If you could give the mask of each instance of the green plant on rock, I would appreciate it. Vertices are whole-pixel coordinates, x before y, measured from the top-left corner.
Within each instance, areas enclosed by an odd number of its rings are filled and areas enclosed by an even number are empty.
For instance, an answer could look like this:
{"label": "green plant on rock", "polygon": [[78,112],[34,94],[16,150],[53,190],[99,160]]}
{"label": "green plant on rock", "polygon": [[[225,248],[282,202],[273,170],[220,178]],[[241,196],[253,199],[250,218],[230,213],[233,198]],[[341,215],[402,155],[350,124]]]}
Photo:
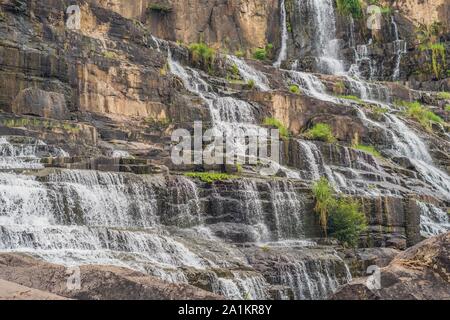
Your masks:
{"label": "green plant on rock", "polygon": [[342,99],[351,100],[357,102],[359,104],[364,104],[364,101],[360,98],[356,96],[352,95],[339,95],[338,98]]}
{"label": "green plant on rock", "polygon": [[352,146],[354,149],[362,151],[372,155],[379,158],[383,156],[381,154],[375,147],[361,144],[357,144]]}
{"label": "green plant on rock", "polygon": [[274,127],[274,128],[278,129],[281,138],[287,139],[289,136],[289,131],[282,123],[282,122],[277,119],[272,117],[268,117],[267,119],[266,117],[263,123],[266,126]]}
{"label": "green plant on rock", "polygon": [[251,79],[247,81],[247,87],[251,90],[253,90],[255,88],[256,84],[255,80]]}
{"label": "green plant on rock", "polygon": [[208,46],[207,44],[203,42],[198,42],[200,43],[194,43],[189,46],[189,50],[191,54],[192,58],[194,62],[199,63],[206,67],[211,68],[215,60],[216,56],[216,52],[213,48]]}
{"label": "green plant on rock", "polygon": [[450,105],[446,105],[445,107],[445,111],[448,112],[450,112]]}
{"label": "green plant on rock", "polygon": [[300,94],[301,92],[299,86],[295,84],[289,86],[289,91],[292,93],[296,94]]}
{"label": "green plant on rock", "polygon": [[243,58],[245,56],[245,52],[241,50],[236,50],[238,51],[235,51],[234,55],[239,58]]}
{"label": "green plant on rock", "polygon": [[202,182],[209,183],[219,182],[231,180],[239,178],[237,177],[239,176],[232,175],[225,173],[205,172],[190,172],[185,174],[186,177],[188,177],[201,180]]}
{"label": "green plant on rock", "polygon": [[253,58],[260,61],[265,61],[267,58],[267,50],[264,48],[258,48],[256,49],[255,49],[253,54]]}
{"label": "green plant on rock", "polygon": [[233,76],[235,77],[239,77],[240,76],[240,72],[238,66],[235,64],[234,63],[231,67],[231,71]]}
{"label": "green plant on rock", "polygon": [[337,239],[344,244],[351,247],[356,247],[361,234],[367,230],[367,221],[365,216],[361,211],[360,204],[354,200],[346,198],[343,198],[336,201],[329,216],[328,225],[328,229],[329,235]]}
{"label": "green plant on rock", "polygon": [[438,99],[445,100],[450,100],[450,92],[439,92],[438,95]]}
{"label": "green plant on rock", "polygon": [[340,14],[344,16],[351,16],[354,18],[358,19],[362,17],[363,13],[361,4],[360,0],[338,0],[336,1],[337,7],[337,9]]}
{"label": "green plant on rock", "polygon": [[446,52],[445,45],[439,42],[440,36],[445,33],[445,29],[442,23],[438,22],[434,22],[428,25],[424,24],[420,24],[416,31],[416,37],[419,43],[419,50],[423,52],[431,53],[431,68],[436,78],[440,78],[444,76],[447,68],[446,57]]}
{"label": "green plant on rock", "polygon": [[310,139],[311,140],[316,140],[323,141],[328,143],[332,143],[336,141],[336,139],[333,134],[333,132],[331,128],[328,124],[319,123],[315,125],[305,133],[306,138]]}
{"label": "green plant on rock", "polygon": [[419,102],[409,102],[403,101],[398,103],[401,107],[402,106],[406,108],[406,115],[414,119],[420,123],[425,128],[430,131],[434,123],[444,123],[443,119],[430,110],[421,105]]}
{"label": "green plant on rock", "polygon": [[335,192],[327,178],[322,178],[314,184],[312,189],[315,200],[315,206],[314,210],[319,216],[319,222],[321,226],[325,236],[327,237],[328,233],[328,222],[330,211],[334,206],[335,200],[334,196]]}
{"label": "green plant on rock", "polygon": [[334,93],[339,95],[343,95],[345,93],[346,87],[343,81],[338,81],[334,84],[333,89]]}

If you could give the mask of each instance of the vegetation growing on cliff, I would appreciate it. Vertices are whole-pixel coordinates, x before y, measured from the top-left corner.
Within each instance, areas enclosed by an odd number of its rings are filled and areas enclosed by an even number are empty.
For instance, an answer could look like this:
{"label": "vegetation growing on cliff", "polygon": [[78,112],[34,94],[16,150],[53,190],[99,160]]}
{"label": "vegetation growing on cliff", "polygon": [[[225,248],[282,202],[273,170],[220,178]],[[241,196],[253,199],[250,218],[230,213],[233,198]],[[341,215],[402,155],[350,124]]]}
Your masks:
{"label": "vegetation growing on cliff", "polygon": [[286,139],[290,136],[289,131],[282,123],[282,122],[277,119],[272,117],[267,117],[269,118],[265,118],[263,123],[266,127],[267,126],[273,127],[279,130],[280,137]]}
{"label": "vegetation growing on cliff", "polygon": [[193,62],[201,64],[204,67],[211,68],[215,60],[216,54],[216,50],[211,47],[209,47],[206,43],[202,42],[198,42],[200,43],[194,43],[189,46],[189,50],[191,54]]}
{"label": "vegetation growing on cliff", "polygon": [[363,13],[361,4],[360,0],[338,0],[336,1],[337,7],[337,9],[340,14],[346,16],[351,16],[358,19],[362,17]]}
{"label": "vegetation growing on cliff", "polygon": [[416,31],[416,37],[419,43],[419,50],[427,55],[431,56],[431,67],[429,67],[433,73],[436,78],[442,78],[446,76],[447,61],[446,60],[446,49],[444,44],[440,42],[440,36],[445,32],[442,23],[435,22],[429,25],[420,24]]}
{"label": "vegetation growing on cliff", "polygon": [[315,210],[319,217],[319,221],[325,236],[329,235],[337,239],[345,245],[353,247],[357,246],[361,233],[367,229],[367,221],[362,211],[358,202],[349,198],[338,198],[332,186],[326,178],[322,178],[313,185],[313,193],[316,201]]}
{"label": "vegetation growing on cliff", "polygon": [[381,156],[381,154],[375,147],[361,144],[358,144],[353,146],[354,149],[362,151],[370,154],[376,157],[380,158]]}
{"label": "vegetation growing on cliff", "polygon": [[430,110],[421,105],[419,102],[410,102],[402,101],[397,103],[398,104],[406,108],[405,114],[419,122],[423,127],[431,132],[433,123],[444,123],[443,119]]}
{"label": "vegetation growing on cliff", "polygon": [[328,124],[319,123],[315,125],[305,133],[305,137],[308,139],[313,140],[317,140],[325,142],[332,143],[336,141],[336,139],[331,128]]}
{"label": "vegetation growing on cliff", "polygon": [[237,176],[228,174],[226,173],[204,172],[189,172],[191,173],[186,173],[185,176],[188,177],[198,179],[206,183],[213,183],[219,181],[223,181],[232,180],[238,178]]}

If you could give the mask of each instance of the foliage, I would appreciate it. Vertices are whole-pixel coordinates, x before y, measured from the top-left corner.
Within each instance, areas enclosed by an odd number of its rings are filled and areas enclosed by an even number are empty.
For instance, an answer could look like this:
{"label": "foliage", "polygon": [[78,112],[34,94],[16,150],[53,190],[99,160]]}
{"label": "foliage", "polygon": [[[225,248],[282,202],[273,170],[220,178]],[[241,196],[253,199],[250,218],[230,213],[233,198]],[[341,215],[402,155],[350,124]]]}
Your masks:
{"label": "foliage", "polygon": [[231,67],[231,71],[232,73],[235,77],[239,77],[240,73],[238,66],[235,64],[234,63]]}
{"label": "foliage", "polygon": [[192,56],[193,61],[199,63],[200,63],[204,66],[209,67],[211,67],[215,60],[216,55],[216,51],[203,42],[198,42],[200,43],[194,43],[189,46],[189,50]]}
{"label": "foliage", "polygon": [[437,78],[445,77],[446,64],[446,51],[444,43],[439,43],[440,36],[446,32],[444,27],[442,23],[438,22],[434,22],[429,25],[424,24],[420,24],[416,31],[416,37],[419,43],[419,49],[423,52],[431,52],[431,67],[434,74]]}
{"label": "foliage", "polygon": [[353,95],[339,95],[338,98],[349,100],[355,101],[356,102],[360,104],[361,104],[365,103],[358,97]]}
{"label": "foliage", "polygon": [[438,94],[438,98],[442,100],[450,100],[450,92],[439,92]]}
{"label": "foliage", "polygon": [[330,235],[348,246],[356,247],[361,233],[367,230],[367,221],[365,215],[361,212],[360,205],[357,201],[349,199],[343,198],[337,201],[331,211],[328,223],[328,230]]}
{"label": "foliage", "polygon": [[237,176],[232,175],[224,173],[206,172],[189,172],[191,173],[186,173],[185,176],[188,177],[192,178],[199,179],[203,182],[208,183],[213,183],[219,181],[223,181],[232,180],[238,178]]}
{"label": "foliage", "polygon": [[267,59],[267,50],[264,48],[258,48],[254,51],[253,56],[253,58],[257,60],[263,61]]}
{"label": "foliage", "polygon": [[346,89],[346,87],[343,81],[339,81],[335,83],[333,89],[334,92],[339,95],[343,95]]}
{"label": "foliage", "polygon": [[336,1],[337,5],[337,9],[340,14],[344,16],[351,16],[354,18],[358,19],[362,17],[363,13],[361,4],[360,0],[338,0]]}
{"label": "foliage", "polygon": [[336,141],[336,139],[333,134],[331,127],[327,124],[320,123],[315,125],[314,126],[314,127],[308,130],[305,135],[308,139],[313,140],[318,140],[330,143],[332,143]]}
{"label": "foliage", "polygon": [[316,203],[314,211],[319,215],[319,222],[326,237],[328,233],[328,222],[330,210],[333,208],[335,200],[334,197],[334,191],[328,180],[326,178],[322,178],[314,184],[312,189]]}
{"label": "foliage", "polygon": [[282,123],[282,122],[277,119],[270,117],[264,119],[264,125],[273,127],[277,128],[281,137],[286,139],[287,138],[290,136],[289,131]]}
{"label": "foliage", "polygon": [[296,94],[300,94],[301,91],[300,90],[299,86],[294,84],[289,86],[289,91],[292,93]]}
{"label": "foliage", "polygon": [[366,145],[358,144],[354,145],[353,146],[354,149],[362,151],[370,154],[376,157],[381,157],[381,154],[375,147]]}
{"label": "foliage", "polygon": [[103,54],[104,57],[108,59],[115,60],[119,59],[119,57],[117,53],[112,51],[104,51]]}
{"label": "foliage", "polygon": [[446,105],[445,107],[445,111],[450,112],[450,105]]}
{"label": "foliage", "polygon": [[2,120],[2,123],[5,127],[10,128],[33,127],[31,128],[44,128],[48,130],[61,129],[74,134],[80,132],[80,127],[74,123],[73,125],[67,122],[61,122],[57,121],[45,120],[34,118],[17,118],[15,119],[8,119]]}
{"label": "foliage", "polygon": [[255,88],[256,84],[255,80],[251,79],[247,81],[247,87],[252,90],[253,89]]}
{"label": "foliage", "polygon": [[348,246],[355,246],[357,245],[360,234],[367,229],[367,222],[363,213],[361,212],[359,202],[346,198],[337,199],[336,196],[335,191],[326,178],[322,178],[314,184],[312,189],[316,204],[315,205],[315,211],[319,216],[319,222],[326,237],[330,235]]}
{"label": "foliage", "polygon": [[239,58],[243,58],[245,55],[244,51],[240,50],[236,50],[238,51],[235,51],[234,55]]}
{"label": "foliage", "polygon": [[404,101],[399,103],[401,106],[406,107],[406,115],[416,120],[424,127],[428,130],[431,130],[433,123],[444,123],[443,119],[434,113],[423,106],[418,102],[406,102]]}

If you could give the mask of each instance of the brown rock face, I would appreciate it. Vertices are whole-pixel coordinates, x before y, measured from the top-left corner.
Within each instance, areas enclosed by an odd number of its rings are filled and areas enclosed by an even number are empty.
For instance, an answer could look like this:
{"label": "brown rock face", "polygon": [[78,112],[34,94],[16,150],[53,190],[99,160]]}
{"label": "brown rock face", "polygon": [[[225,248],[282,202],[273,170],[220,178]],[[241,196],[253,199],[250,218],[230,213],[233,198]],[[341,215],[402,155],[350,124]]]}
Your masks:
{"label": "brown rock face", "polygon": [[45,91],[38,89],[30,88],[23,90],[18,94],[13,102],[12,108],[12,112],[18,114],[33,115],[48,118],[60,119],[61,120],[69,118],[69,111],[67,107],[64,95],[59,93]]}
{"label": "brown rock face", "polygon": [[[10,254],[2,254],[0,258],[0,278],[24,286],[63,297],[87,300],[162,300],[191,299],[195,300],[212,299],[220,299],[220,297],[192,286],[181,284],[170,284],[152,277],[130,270],[116,267],[100,266],[84,266],[80,268],[81,284],[81,289],[70,290],[67,284],[71,282],[69,278],[72,273],[67,273],[67,268],[40,261],[27,256]],[[0,292],[7,290],[0,281]]]}
{"label": "brown rock face", "polygon": [[278,42],[279,34],[279,13],[279,0],[234,0],[230,1],[218,0],[167,0],[167,4],[172,10],[166,13],[159,10],[152,10],[152,4],[161,3],[161,1],[150,1],[147,19],[147,23],[151,26],[151,31],[160,37],[171,40],[179,40],[185,43],[197,42],[201,40],[218,47],[224,47],[235,50],[263,47],[270,42]]}
{"label": "brown rock face", "polygon": [[357,279],[352,283],[342,288],[339,292],[335,294],[334,299],[338,300],[357,299],[371,300],[375,299],[392,300],[396,299],[407,300],[450,300],[450,233],[442,235],[425,241],[399,255],[385,268],[381,269],[381,290],[371,290],[366,286],[367,280],[363,278]]}

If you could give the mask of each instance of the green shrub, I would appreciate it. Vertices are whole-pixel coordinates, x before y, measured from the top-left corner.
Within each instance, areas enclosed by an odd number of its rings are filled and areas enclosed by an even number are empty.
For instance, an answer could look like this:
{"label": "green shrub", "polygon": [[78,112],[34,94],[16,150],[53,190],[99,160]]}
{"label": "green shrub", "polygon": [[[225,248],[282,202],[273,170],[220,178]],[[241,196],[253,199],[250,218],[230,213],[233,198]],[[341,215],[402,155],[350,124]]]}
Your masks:
{"label": "green shrub", "polygon": [[406,115],[416,120],[424,127],[431,131],[433,123],[444,123],[443,119],[434,113],[423,106],[418,102],[407,102],[403,101],[398,104],[407,108]]}
{"label": "green shrub", "polygon": [[357,201],[343,198],[336,201],[334,206],[331,211],[328,222],[328,229],[330,236],[334,237],[347,246],[356,247],[358,243],[361,233],[367,230],[367,221],[365,215],[361,212],[360,205]]}
{"label": "green shrub", "polygon": [[256,84],[255,80],[251,79],[247,81],[247,87],[251,90],[255,88]]}
{"label": "green shrub", "polygon": [[446,105],[445,107],[445,111],[450,112],[450,105]]}
{"label": "green shrub", "polygon": [[438,98],[442,100],[450,100],[450,92],[442,92],[438,93]]}
{"label": "green shrub", "polygon": [[117,53],[112,51],[103,51],[103,56],[108,59],[115,60],[119,59],[119,57]]}
{"label": "green shrub", "polygon": [[235,77],[239,77],[240,73],[238,66],[235,64],[233,64],[231,68],[232,73]]}
{"label": "green shrub", "polygon": [[379,158],[382,157],[381,154],[375,147],[366,145],[358,144],[353,146],[354,149],[362,151],[370,154],[374,156]]}
{"label": "green shrub", "polygon": [[362,17],[362,13],[363,13],[361,5],[360,0],[338,0],[336,1],[337,5],[337,9],[340,14],[346,16],[351,16],[358,19]]}
{"label": "green shrub", "polygon": [[192,56],[193,61],[199,63],[203,64],[205,66],[210,67],[214,62],[216,55],[216,51],[203,42],[199,42],[201,43],[194,43],[189,46],[189,50]]}
{"label": "green shrub", "polygon": [[278,129],[281,138],[287,139],[289,136],[289,130],[277,119],[271,117],[265,118],[263,125],[274,127]]}
{"label": "green shrub", "polygon": [[240,50],[236,50],[238,51],[235,51],[234,55],[239,58],[243,58],[245,55],[244,51]]}
{"label": "green shrub", "polygon": [[315,125],[314,126],[314,127],[307,131],[305,135],[308,139],[313,140],[317,140],[332,143],[336,141],[336,139],[333,134],[331,127],[327,124],[320,123]]}
{"label": "green shrub", "polygon": [[328,180],[325,178],[321,178],[319,181],[315,182],[312,189],[315,200],[315,206],[314,210],[319,216],[319,222],[326,237],[328,233],[328,222],[330,210],[334,207],[335,200],[334,195],[334,191]]}
{"label": "green shrub", "polygon": [[212,183],[218,181],[223,181],[232,180],[238,178],[237,176],[232,175],[224,173],[206,172],[189,172],[191,173],[186,173],[185,176],[188,177],[198,179],[206,183]]}
{"label": "green shrub", "polygon": [[338,98],[342,99],[351,100],[356,102],[360,104],[363,104],[364,103],[363,100],[362,101],[359,97],[352,95],[339,95]]}
{"label": "green shrub", "polygon": [[253,54],[254,59],[258,60],[263,61],[267,59],[267,50],[264,48],[259,48],[255,50]]}
{"label": "green shrub", "polygon": [[290,85],[289,87],[289,91],[292,93],[296,94],[300,94],[300,89],[298,85],[292,84],[294,85]]}

